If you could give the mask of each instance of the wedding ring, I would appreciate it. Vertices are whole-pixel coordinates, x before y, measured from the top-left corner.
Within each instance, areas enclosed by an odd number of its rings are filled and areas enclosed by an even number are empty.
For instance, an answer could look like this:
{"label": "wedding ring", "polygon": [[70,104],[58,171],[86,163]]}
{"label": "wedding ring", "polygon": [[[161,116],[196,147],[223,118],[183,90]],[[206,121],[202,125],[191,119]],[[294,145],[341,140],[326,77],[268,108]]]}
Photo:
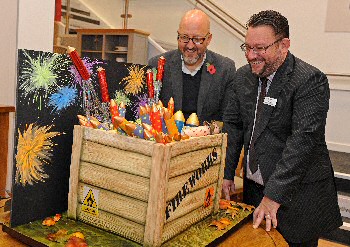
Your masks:
{"label": "wedding ring", "polygon": [[267,219],[271,219],[271,217],[268,213],[267,215],[265,215],[266,220]]}

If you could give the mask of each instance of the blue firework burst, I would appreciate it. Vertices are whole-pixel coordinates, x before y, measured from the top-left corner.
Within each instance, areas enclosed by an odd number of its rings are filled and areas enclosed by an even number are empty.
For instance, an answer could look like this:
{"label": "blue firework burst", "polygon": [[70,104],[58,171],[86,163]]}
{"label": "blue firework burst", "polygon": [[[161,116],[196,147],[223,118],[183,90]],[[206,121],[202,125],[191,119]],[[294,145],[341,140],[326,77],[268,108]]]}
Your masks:
{"label": "blue firework burst", "polygon": [[57,93],[52,94],[50,97],[48,105],[53,107],[53,111],[60,111],[68,107],[73,104],[77,96],[77,89],[73,86],[65,86],[61,88],[60,88]]}

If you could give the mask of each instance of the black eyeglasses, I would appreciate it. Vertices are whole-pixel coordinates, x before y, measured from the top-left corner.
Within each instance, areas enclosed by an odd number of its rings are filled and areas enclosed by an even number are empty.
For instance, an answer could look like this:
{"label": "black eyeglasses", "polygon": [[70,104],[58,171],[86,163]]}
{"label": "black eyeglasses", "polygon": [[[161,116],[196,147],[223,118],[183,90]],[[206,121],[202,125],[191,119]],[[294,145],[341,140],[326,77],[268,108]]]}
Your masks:
{"label": "black eyeglasses", "polygon": [[180,34],[178,33],[177,39],[184,43],[188,43],[191,39],[193,43],[197,45],[200,44],[202,44],[208,37],[210,33],[209,31],[204,37],[194,37],[190,38],[189,36],[182,34]]}
{"label": "black eyeglasses", "polygon": [[256,54],[260,55],[261,54],[265,54],[267,49],[277,43],[283,39],[284,38],[279,38],[281,39],[278,39],[269,45],[267,46],[250,47],[249,45],[245,44],[245,43],[240,46],[241,50],[246,53],[247,53],[251,50]]}

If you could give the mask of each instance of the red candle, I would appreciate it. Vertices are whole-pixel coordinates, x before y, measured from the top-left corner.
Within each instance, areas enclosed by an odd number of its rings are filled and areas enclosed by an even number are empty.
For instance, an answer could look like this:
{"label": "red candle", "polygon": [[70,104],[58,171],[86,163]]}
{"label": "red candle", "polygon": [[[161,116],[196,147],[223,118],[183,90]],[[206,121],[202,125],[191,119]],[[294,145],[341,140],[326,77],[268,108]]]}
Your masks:
{"label": "red candle", "polygon": [[98,76],[100,87],[102,98],[102,102],[110,102],[110,98],[108,92],[108,87],[106,79],[106,74],[105,69],[104,69],[100,67],[96,70],[98,71]]}
{"label": "red candle", "polygon": [[79,55],[74,47],[72,47],[68,46],[68,53],[72,60],[76,68],[81,76],[83,80],[88,80],[90,77],[90,75],[86,67],[82,61]]}
{"label": "red candle", "polygon": [[147,81],[148,93],[148,97],[152,99],[154,98],[154,91],[153,78],[153,74],[152,70],[148,69],[150,70],[147,70],[146,75]]}
{"label": "red candle", "polygon": [[156,80],[158,81],[162,81],[164,73],[164,67],[166,59],[162,56],[161,56],[158,61],[157,73]]}
{"label": "red candle", "polygon": [[154,104],[152,108],[151,115],[151,119],[152,127],[158,132],[162,132],[162,124],[161,119],[160,112],[157,108],[155,104]]}

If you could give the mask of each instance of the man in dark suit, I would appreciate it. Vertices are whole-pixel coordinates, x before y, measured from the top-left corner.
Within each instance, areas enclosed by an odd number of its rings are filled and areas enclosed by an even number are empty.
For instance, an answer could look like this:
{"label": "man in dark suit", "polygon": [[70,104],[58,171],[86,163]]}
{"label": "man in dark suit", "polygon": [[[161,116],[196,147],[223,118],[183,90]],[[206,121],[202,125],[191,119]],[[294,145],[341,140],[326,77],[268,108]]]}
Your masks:
{"label": "man in dark suit", "polygon": [[325,129],[330,93],[327,77],[321,71],[299,59],[289,52],[290,45],[288,20],[278,12],[267,10],[254,15],[248,21],[245,42],[241,47],[245,53],[248,63],[236,72],[233,84],[232,96],[224,114],[224,129],[229,135],[229,147],[227,154],[223,190],[228,199],[229,189],[233,183],[234,170],[239,158],[241,149],[244,145],[244,185],[243,202],[257,206],[253,216],[253,225],[256,229],[265,217],[267,232],[273,227],[278,229],[291,246],[317,246],[318,239],[321,234],[334,229],[342,225],[334,179],[334,174],[325,139]]}
{"label": "man in dark suit", "polygon": [[199,120],[201,124],[205,121],[217,120],[222,121],[223,110],[227,104],[228,89],[232,81],[235,70],[235,63],[230,59],[208,50],[207,48],[211,41],[210,24],[209,18],[205,13],[198,9],[194,9],[185,13],[180,22],[177,36],[178,44],[178,49],[170,51],[150,59],[149,66],[156,67],[160,56],[164,56],[166,60],[165,64],[163,82],[160,97],[163,104],[167,104],[172,96],[175,103],[175,111],[182,110],[186,119],[192,113],[197,113]]}

